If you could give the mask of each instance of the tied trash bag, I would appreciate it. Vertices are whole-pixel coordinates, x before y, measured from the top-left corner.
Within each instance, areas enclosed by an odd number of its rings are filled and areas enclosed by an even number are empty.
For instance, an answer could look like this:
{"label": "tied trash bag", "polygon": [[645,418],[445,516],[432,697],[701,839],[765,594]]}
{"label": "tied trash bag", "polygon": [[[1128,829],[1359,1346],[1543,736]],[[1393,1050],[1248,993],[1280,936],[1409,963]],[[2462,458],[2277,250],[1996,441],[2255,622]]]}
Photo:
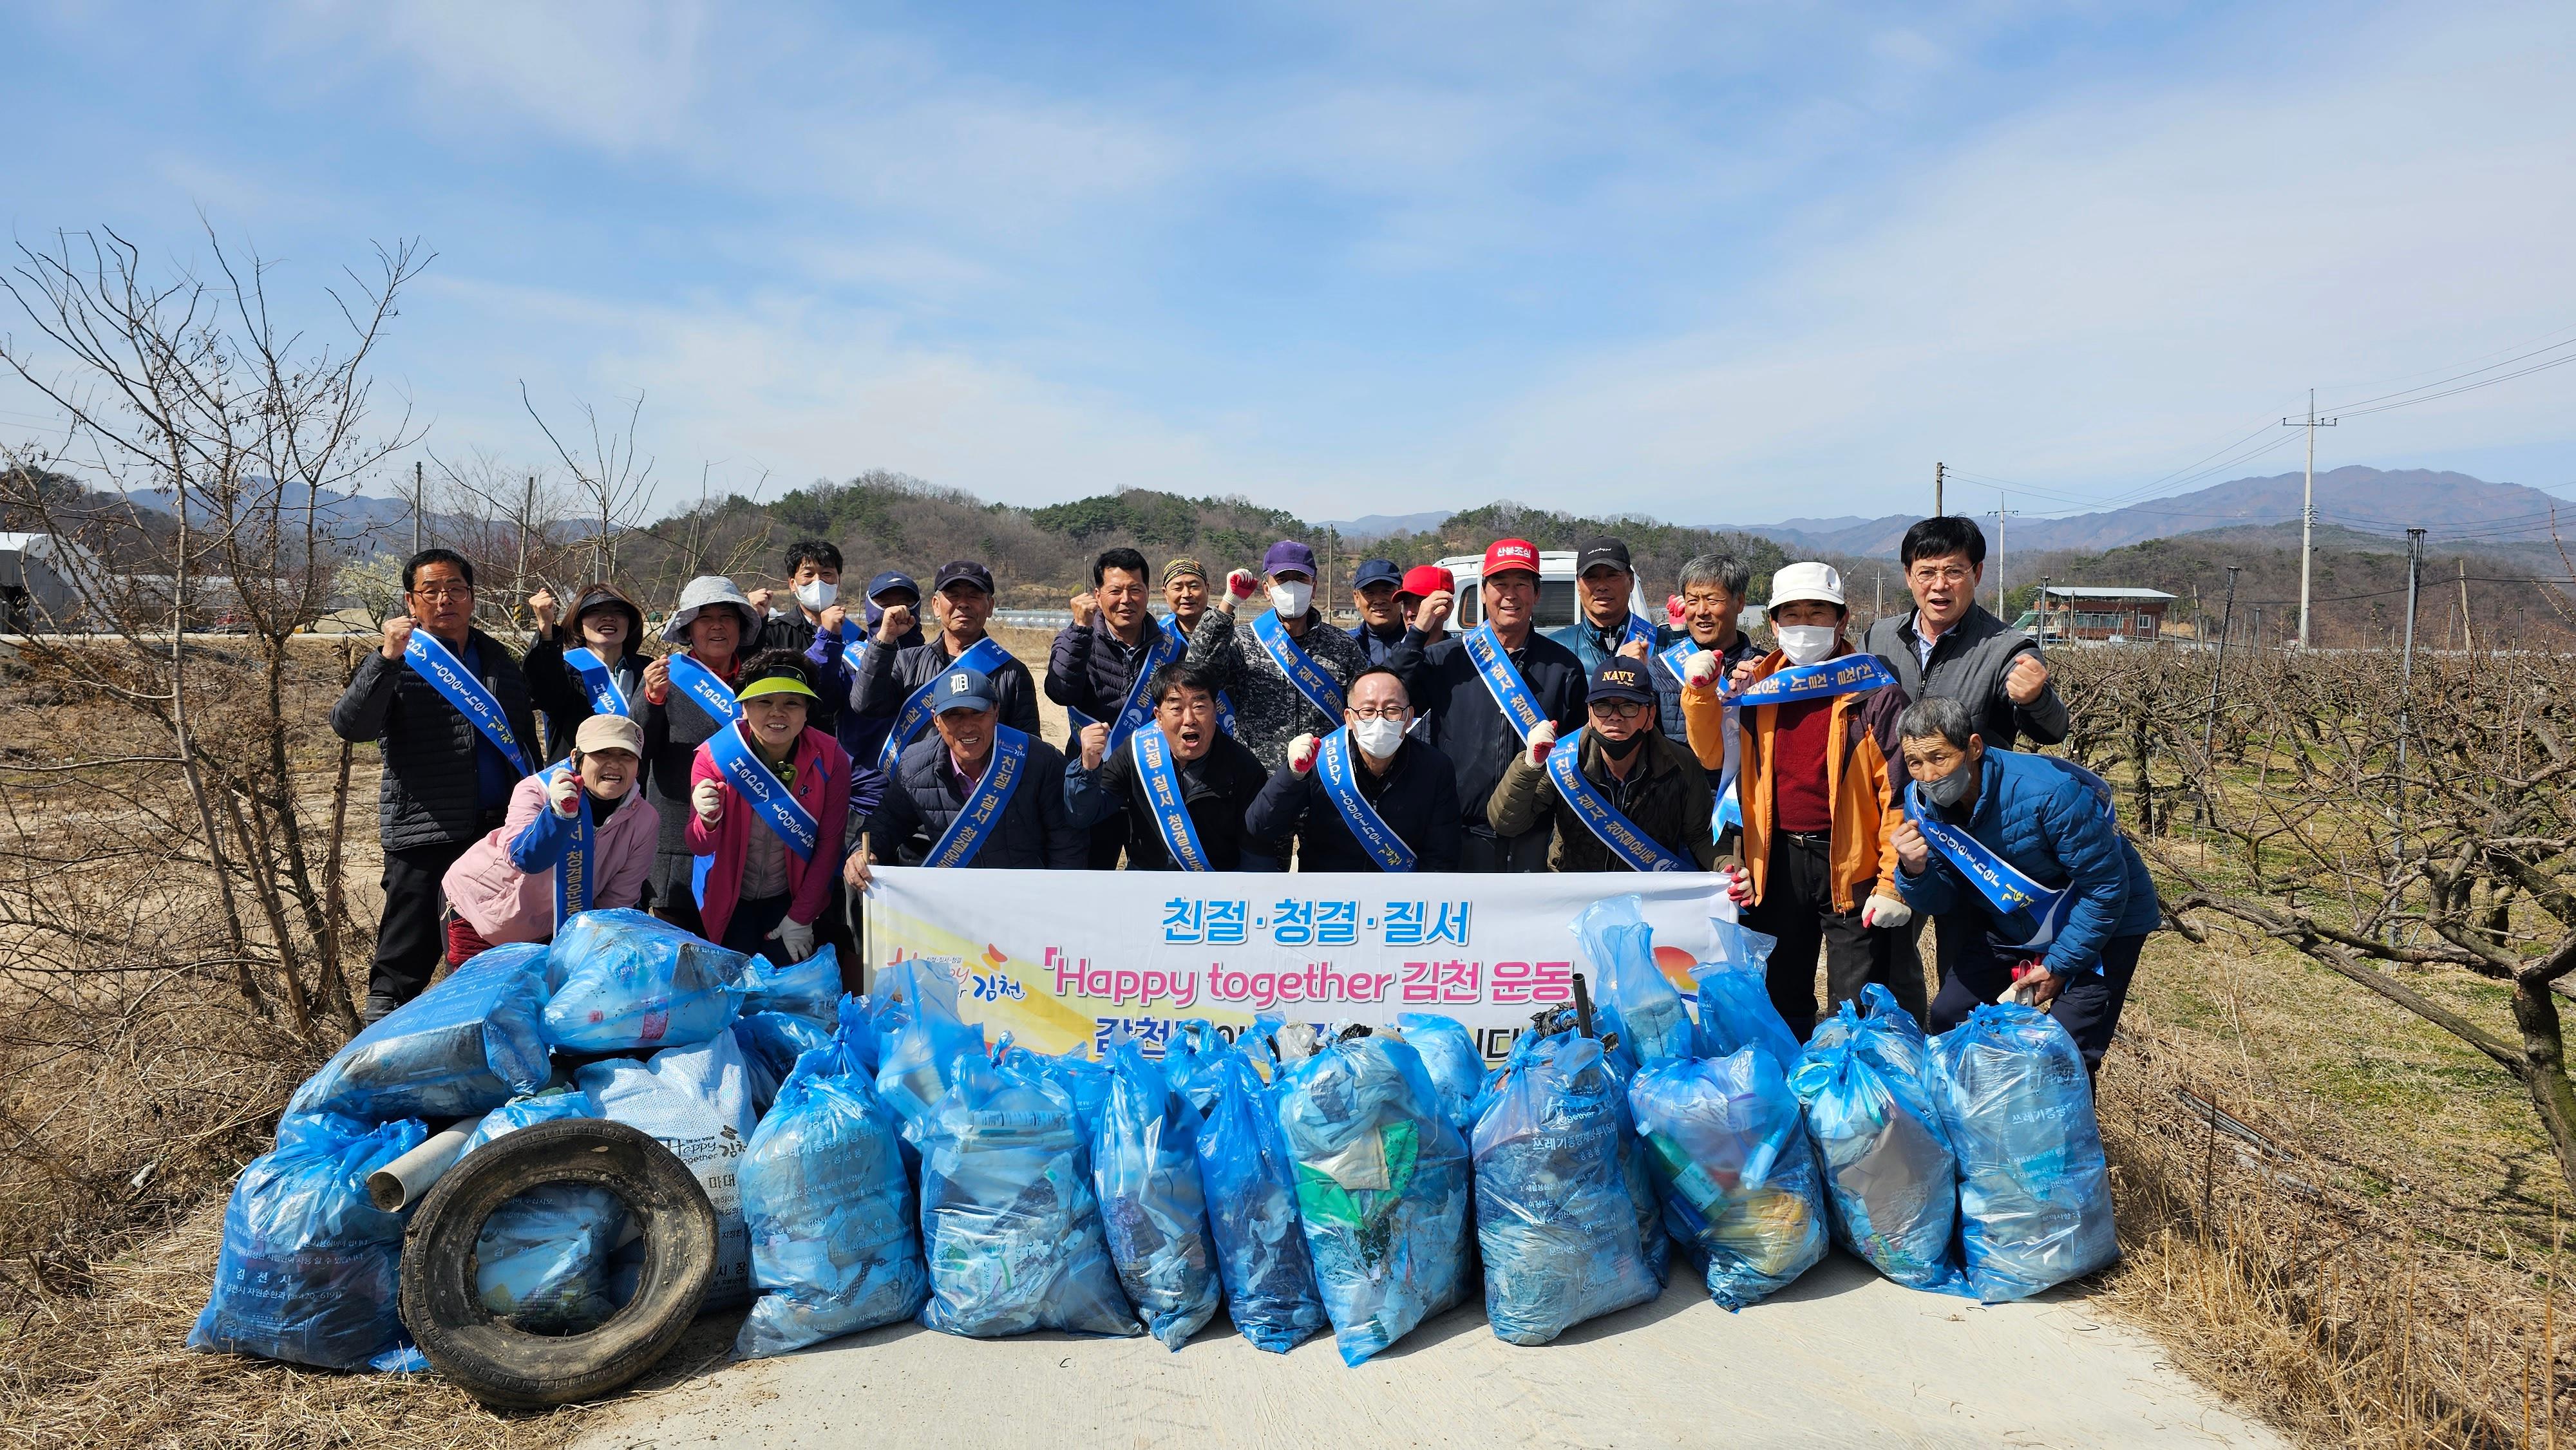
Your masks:
{"label": "tied trash bag", "polygon": [[1440,1099],[1446,1118],[1463,1134],[1472,1127],[1478,1102],[1484,1091],[1487,1074],[1484,1059],[1467,1029],[1455,1019],[1441,1014],[1401,1013],[1396,1021],[1404,1040],[1415,1048]]}
{"label": "tied trash bag", "polygon": [[895,1115],[906,1137],[917,1143],[931,1109],[946,1093],[948,1065],[961,1053],[981,1054],[984,1046],[981,1026],[962,1023],[958,1012],[954,979],[934,966],[909,958],[888,971],[886,983],[889,1004],[879,1019],[879,1063],[875,1085],[887,1108]]}
{"label": "tied trash bag", "polygon": [[375,1209],[365,1189],[367,1176],[426,1140],[426,1126],[415,1119],[372,1125],[338,1113],[282,1119],[277,1146],[245,1168],[229,1199],[212,1294],[186,1341],[190,1350],[239,1353],[339,1370],[360,1369],[403,1339],[396,1292],[405,1216]]}
{"label": "tied trash bag", "polygon": [[1470,1232],[1469,1166],[1464,1142],[1449,1124],[1414,1048],[1392,1038],[1369,1036],[1324,1045],[1289,1069],[1275,1095],[1282,1136],[1294,1164],[1300,1216],[1320,1293],[1346,1365],[1360,1363],[1462,1298]]}
{"label": "tied trash bag", "polygon": [[1297,1214],[1294,1166],[1280,1132],[1272,1099],[1250,1054],[1237,1049],[1202,1055],[1192,1083],[1205,1086],[1207,1096],[1195,1146],[1228,1313],[1238,1329],[1258,1349],[1283,1354],[1328,1325]]}
{"label": "tied trash bag", "polygon": [[[477,1295],[484,1307],[527,1333],[578,1334],[602,1324],[632,1294],[632,1265],[620,1262],[615,1253],[630,1233],[624,1203],[608,1190],[593,1185],[549,1184],[532,1188],[496,1208],[477,1237]],[[564,1090],[514,1099],[486,1115],[469,1134],[459,1159],[504,1135],[543,1122],[599,1116],[585,1092]]]}
{"label": "tied trash bag", "polygon": [[460,1158],[510,1132],[545,1122],[578,1118],[596,1118],[598,1113],[586,1094],[576,1090],[558,1090],[515,1098],[486,1114],[470,1132],[459,1154]]}
{"label": "tied trash bag", "polygon": [[1012,1043],[1007,1033],[992,1055],[994,1060],[1010,1063],[1021,1071],[1042,1077],[1062,1088],[1074,1106],[1076,1130],[1081,1140],[1081,1156],[1087,1173],[1090,1169],[1092,1148],[1100,1133],[1113,1084],[1107,1066],[1090,1058],[1088,1046],[1079,1046],[1061,1055],[1040,1054]]}
{"label": "tied trash bag", "polygon": [[1969,1288],[1986,1303],[2020,1298],[2114,1263],[2119,1249],[2090,1079],[2072,1037],[2046,1013],[2018,1004],[1981,1005],[1959,1026],[1933,1041],[1945,1122],[1959,1159],[1961,1237]]}
{"label": "tied trash bag", "polygon": [[803,1055],[833,1043],[833,1032],[802,1016],[764,1010],[739,1017],[731,1029],[749,1070],[755,1116],[767,1115],[783,1083]]}
{"label": "tied trash bag", "polygon": [[608,1059],[581,1067],[576,1079],[605,1119],[625,1123],[659,1140],[687,1166],[706,1191],[717,1220],[716,1268],[704,1305],[719,1309],[743,1302],[749,1296],[749,1246],[740,1200],[737,1164],[756,1126],[749,1073],[734,1035],[722,1031],[708,1042],[663,1050],[646,1061]]}
{"label": "tied trash bag", "polygon": [[448,1118],[478,1115],[545,1084],[550,1064],[538,1020],[545,1001],[544,944],[510,944],[483,951],[413,1000],[363,1030],[298,1089],[286,1111],[290,1117],[337,1112],[369,1123],[407,1117]]}
{"label": "tied trash bag", "polygon": [[1899,1284],[1920,1289],[1965,1293],[1950,1247],[1956,1220],[1957,1167],[1927,1077],[1927,1061],[1919,1026],[1881,990],[1882,999],[1864,996],[1874,1010],[1865,1018],[1847,1001],[1817,1034],[1788,1081],[1805,1110],[1810,1133],[1820,1153],[1835,1215],[1835,1240]]}
{"label": "tied trash bag", "polygon": [[1795,1070],[1804,1049],[1772,1002],[1767,987],[1767,964],[1777,939],[1721,918],[1710,918],[1718,949],[1715,958],[1698,964],[1696,976],[1699,1012],[1695,1055],[1704,1058],[1727,1058],[1748,1045],[1764,1050],[1784,1076]]}
{"label": "tied trash bag", "polygon": [[1548,1037],[1508,1065],[1473,1129],[1473,1156],[1477,1231],[1483,1259],[1487,1314],[1498,1337],[1516,1344],[1546,1344],[1574,1325],[1654,1298],[1662,1284],[1644,1256],[1619,1144],[1627,1125],[1623,1085],[1611,1069],[1599,1039],[1562,1033]]}
{"label": "tied trash bag", "polygon": [[734,1022],[743,994],[748,959],[635,909],[615,908],[577,913],[557,932],[547,960],[547,979],[553,990],[542,1015],[547,1042],[577,1053],[620,1053],[708,1042]]}
{"label": "tied trash bag", "polygon": [[1148,1332],[1175,1352],[1211,1320],[1220,1304],[1220,1293],[1195,1145],[1200,1115],[1170,1086],[1162,1068],[1145,1057],[1140,1043],[1129,1037],[1112,1049],[1108,1066],[1111,1085],[1094,1151],[1095,1177],[1111,1258],[1128,1300],[1143,1319]]}
{"label": "tied trash bag", "polygon": [[1638,1065],[1649,1067],[1694,1054],[1693,1027],[1680,995],[1654,962],[1651,925],[1644,919],[1642,897],[1632,894],[1594,902],[1571,925],[1596,973],[1601,1031],[1618,1033],[1617,1054]]}
{"label": "tied trash bag", "polygon": [[1714,1302],[1736,1311],[1788,1285],[1821,1259],[1828,1246],[1827,1214],[1820,1177],[1798,1103],[1775,1060],[1759,1048],[1749,1046],[1723,1059],[1690,1059],[1647,1070],[1629,1086],[1629,1104],[1662,1192],[1665,1226],[1698,1268]]}
{"label": "tied trash bag", "polygon": [[741,1202],[750,1237],[754,1283],[762,1290],[736,1337],[735,1352],[741,1359],[775,1355],[852,1332],[907,1319],[919,1311],[928,1292],[928,1280],[913,1220],[913,1202],[894,1124],[854,1046],[868,1027],[856,1004],[843,1004],[843,1025],[834,1040],[799,1059],[752,1138],[740,1166]]}
{"label": "tied trash bag", "polygon": [[807,960],[780,968],[762,955],[752,955],[745,970],[745,993],[739,1009],[744,1016],[766,1012],[787,1014],[803,1019],[827,1037],[838,1027],[842,982],[836,949],[826,942]]}
{"label": "tied trash bag", "polygon": [[970,1337],[997,1337],[1044,1329],[1121,1336],[1140,1334],[1107,1252],[1098,1207],[1088,1181],[1073,1105],[1064,1087],[1042,1074],[971,1052],[954,1062],[952,1086],[933,1108],[922,1148],[921,1226],[932,1293],[919,1318],[929,1328]]}

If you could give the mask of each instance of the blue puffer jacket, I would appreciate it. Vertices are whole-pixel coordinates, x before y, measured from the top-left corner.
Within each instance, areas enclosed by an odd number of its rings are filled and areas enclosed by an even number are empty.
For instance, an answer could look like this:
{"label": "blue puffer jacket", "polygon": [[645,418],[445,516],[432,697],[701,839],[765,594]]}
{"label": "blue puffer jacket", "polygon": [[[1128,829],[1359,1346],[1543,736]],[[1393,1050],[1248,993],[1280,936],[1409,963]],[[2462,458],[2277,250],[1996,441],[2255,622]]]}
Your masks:
{"label": "blue puffer jacket", "polygon": [[[2079,896],[2045,955],[2044,966],[2060,975],[2099,970],[2100,951],[2109,939],[2154,931],[2161,923],[2156,893],[2142,860],[2085,780],[2051,758],[1988,746],[1983,755],[1983,777],[1972,814],[1925,805],[1933,818],[1958,826],[2041,886],[2051,889],[2073,888]],[[1936,848],[1923,875],[1897,874],[1901,895],[1919,912],[1943,913],[1966,908],[1990,910],[1985,898]]]}

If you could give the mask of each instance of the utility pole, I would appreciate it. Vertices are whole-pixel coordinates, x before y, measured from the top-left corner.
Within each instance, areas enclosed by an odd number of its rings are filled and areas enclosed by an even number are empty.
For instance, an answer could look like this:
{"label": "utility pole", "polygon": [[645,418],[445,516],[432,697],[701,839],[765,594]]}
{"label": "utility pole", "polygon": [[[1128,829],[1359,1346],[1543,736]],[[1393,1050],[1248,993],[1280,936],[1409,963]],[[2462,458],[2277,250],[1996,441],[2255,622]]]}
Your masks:
{"label": "utility pole", "polygon": [[2461,619],[2463,650],[2473,656],[2475,648],[2468,595],[2466,591],[2465,558],[2457,559],[2458,571],[2459,614]]}
{"label": "utility pole", "polygon": [[423,463],[415,461],[415,486],[412,502],[412,553],[416,556],[422,548]]}
{"label": "utility pole", "polygon": [[1936,518],[1945,514],[1944,500],[1946,476],[1946,464],[1936,461],[1935,494],[1935,506],[1933,513]]}
{"label": "utility pole", "polygon": [[2316,517],[2313,497],[2315,430],[2319,427],[2336,425],[2337,419],[2317,419],[2315,408],[2315,391],[2310,389],[2310,407],[2304,420],[2283,418],[2282,426],[2300,426],[2306,429],[2307,454],[2303,503],[2299,626],[2298,643],[2303,650],[2310,644],[2311,581],[2313,554],[2313,526]]}
{"label": "utility pole", "polygon": [[2050,576],[2043,576],[2036,606],[2037,641],[2043,653],[2047,641]]}
{"label": "utility pole", "polygon": [[2405,857],[2408,739],[2411,727],[2411,680],[2418,595],[2425,528],[2408,528],[2408,580],[2401,677],[2401,701],[2396,752],[2398,803],[2396,826],[2396,858],[2401,870]]}
{"label": "utility pole", "polygon": [[2226,648],[2232,624],[2232,608],[2238,573],[2242,566],[2228,566],[2229,579],[2223,609],[2222,624],[2213,671],[2213,679],[2204,732],[2204,764],[2209,759],[2214,739],[2214,726],[2220,694]]}
{"label": "utility pole", "polygon": [[1997,596],[1996,615],[2010,623],[2005,610],[2005,571],[2004,567],[2005,519],[2012,511],[2005,507],[2006,497],[2004,490],[1998,489],[1998,507],[1996,511],[1998,522],[1995,553],[1995,565]]}

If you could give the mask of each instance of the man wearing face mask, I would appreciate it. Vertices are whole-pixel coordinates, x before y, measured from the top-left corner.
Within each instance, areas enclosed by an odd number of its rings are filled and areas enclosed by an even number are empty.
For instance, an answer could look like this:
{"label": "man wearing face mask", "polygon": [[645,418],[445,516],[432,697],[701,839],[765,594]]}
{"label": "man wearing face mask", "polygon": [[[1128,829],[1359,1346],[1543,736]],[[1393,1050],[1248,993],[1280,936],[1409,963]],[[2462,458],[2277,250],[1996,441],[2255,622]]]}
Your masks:
{"label": "man wearing face mask", "polygon": [[1553,823],[1548,862],[1550,871],[1705,871],[1718,859],[1706,825],[1711,813],[1710,789],[1697,761],[1655,727],[1655,697],[1642,661],[1614,656],[1596,669],[1589,680],[1586,723],[1560,744],[1553,722],[1541,722],[1500,779],[1488,802],[1488,822],[1499,837],[1517,837]]}
{"label": "man wearing face mask", "polygon": [[809,726],[837,736],[838,716],[846,699],[846,662],[864,638],[858,622],[847,619],[848,610],[838,594],[844,559],[838,547],[820,539],[802,539],[787,547],[784,564],[789,587],[785,594],[765,588],[751,591],[747,600],[764,619],[745,655],[783,649],[803,655],[815,681],[823,685],[811,707]]}
{"label": "man wearing face mask", "polygon": [[1254,835],[1284,842],[1293,836],[1301,872],[1456,871],[1463,837],[1452,764],[1434,748],[1407,735],[1414,718],[1401,677],[1385,666],[1370,666],[1352,680],[1342,728],[1322,737],[1301,734],[1289,746],[1286,764],[1269,778],[1247,815],[1247,829]]}
{"label": "man wearing face mask", "polygon": [[1311,601],[1317,560],[1306,544],[1283,540],[1270,546],[1261,565],[1270,608],[1247,625],[1237,625],[1237,609],[1255,592],[1255,577],[1241,569],[1227,575],[1225,595],[1201,619],[1191,639],[1187,662],[1205,671],[1234,702],[1237,736],[1269,770],[1283,763],[1288,742],[1296,735],[1330,730],[1342,719],[1347,684],[1368,662],[1349,634],[1325,625]]}
{"label": "man wearing face mask", "polygon": [[1987,746],[1960,701],[1937,696],[1912,704],[1897,721],[1903,757],[1913,779],[1892,841],[1899,865],[1897,887],[1914,909],[1972,921],[1980,927],[1977,948],[1952,959],[1926,1024],[1936,1034],[1959,1024],[1980,1004],[2011,997],[2046,1009],[2073,1038],[2093,1072],[2112,1038],[2146,938],[2161,922],[2157,895],[2139,854],[2117,828],[2107,784],[2071,762]]}
{"label": "man wearing face mask", "polygon": [[[1162,666],[1148,681],[1152,714],[1124,738],[1102,721],[1084,726],[1078,733],[1078,756],[1066,765],[1062,784],[1071,823],[1112,839],[1112,862],[1123,849],[1128,870],[1237,870],[1247,843],[1246,813],[1263,786],[1264,774],[1250,751],[1218,730],[1214,684],[1205,673],[1182,663]],[[1268,843],[1257,849],[1275,857],[1279,847]]]}
{"label": "man wearing face mask", "polygon": [[1777,938],[1766,977],[1773,1004],[1802,1040],[1812,1032],[1819,1011],[1814,988],[1819,953],[1824,959],[1829,1011],[1873,981],[1887,985],[1919,1022],[1925,1006],[1921,973],[1906,971],[1899,931],[1912,916],[1897,890],[1892,833],[1899,820],[1890,785],[1896,718],[1907,702],[1881,661],[1853,651],[1841,632],[1847,613],[1839,573],[1821,562],[1786,565],[1773,576],[1770,617],[1781,648],[1740,669],[1733,699],[1719,697],[1719,653],[1704,651],[1684,662],[1681,698],[1692,748],[1703,766],[1723,762],[1732,730],[1738,754],[1737,794],[1744,865],[1730,872],[1729,892],[1746,926]]}

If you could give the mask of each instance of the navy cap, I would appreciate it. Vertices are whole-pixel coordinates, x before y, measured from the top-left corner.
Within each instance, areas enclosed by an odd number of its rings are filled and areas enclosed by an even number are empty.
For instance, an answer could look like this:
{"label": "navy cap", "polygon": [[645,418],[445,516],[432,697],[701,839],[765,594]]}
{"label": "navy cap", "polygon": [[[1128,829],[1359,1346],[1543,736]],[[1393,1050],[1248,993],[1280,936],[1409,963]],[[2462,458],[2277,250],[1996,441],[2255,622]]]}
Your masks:
{"label": "navy cap", "polygon": [[942,673],[932,695],[933,714],[946,713],[952,710],[988,711],[994,708],[992,687],[989,679],[983,672],[970,668],[951,667]]}
{"label": "navy cap", "polygon": [[1352,588],[1356,591],[1378,583],[1386,583],[1401,586],[1404,574],[1393,561],[1380,558],[1362,560],[1357,566],[1352,579]]}
{"label": "navy cap", "polygon": [[921,591],[916,582],[908,575],[896,570],[887,570],[869,580],[862,596],[865,600],[872,602],[880,595],[892,589],[901,589],[913,595],[915,602],[919,600]]}
{"label": "navy cap", "polygon": [[935,576],[933,588],[935,592],[946,590],[952,583],[965,582],[981,589],[988,594],[995,592],[993,576],[985,566],[974,561],[956,560],[942,565]]}
{"label": "navy cap", "polygon": [[1592,672],[1587,693],[1587,701],[1626,700],[1652,704],[1655,696],[1643,663],[1623,656],[1605,661]]}

